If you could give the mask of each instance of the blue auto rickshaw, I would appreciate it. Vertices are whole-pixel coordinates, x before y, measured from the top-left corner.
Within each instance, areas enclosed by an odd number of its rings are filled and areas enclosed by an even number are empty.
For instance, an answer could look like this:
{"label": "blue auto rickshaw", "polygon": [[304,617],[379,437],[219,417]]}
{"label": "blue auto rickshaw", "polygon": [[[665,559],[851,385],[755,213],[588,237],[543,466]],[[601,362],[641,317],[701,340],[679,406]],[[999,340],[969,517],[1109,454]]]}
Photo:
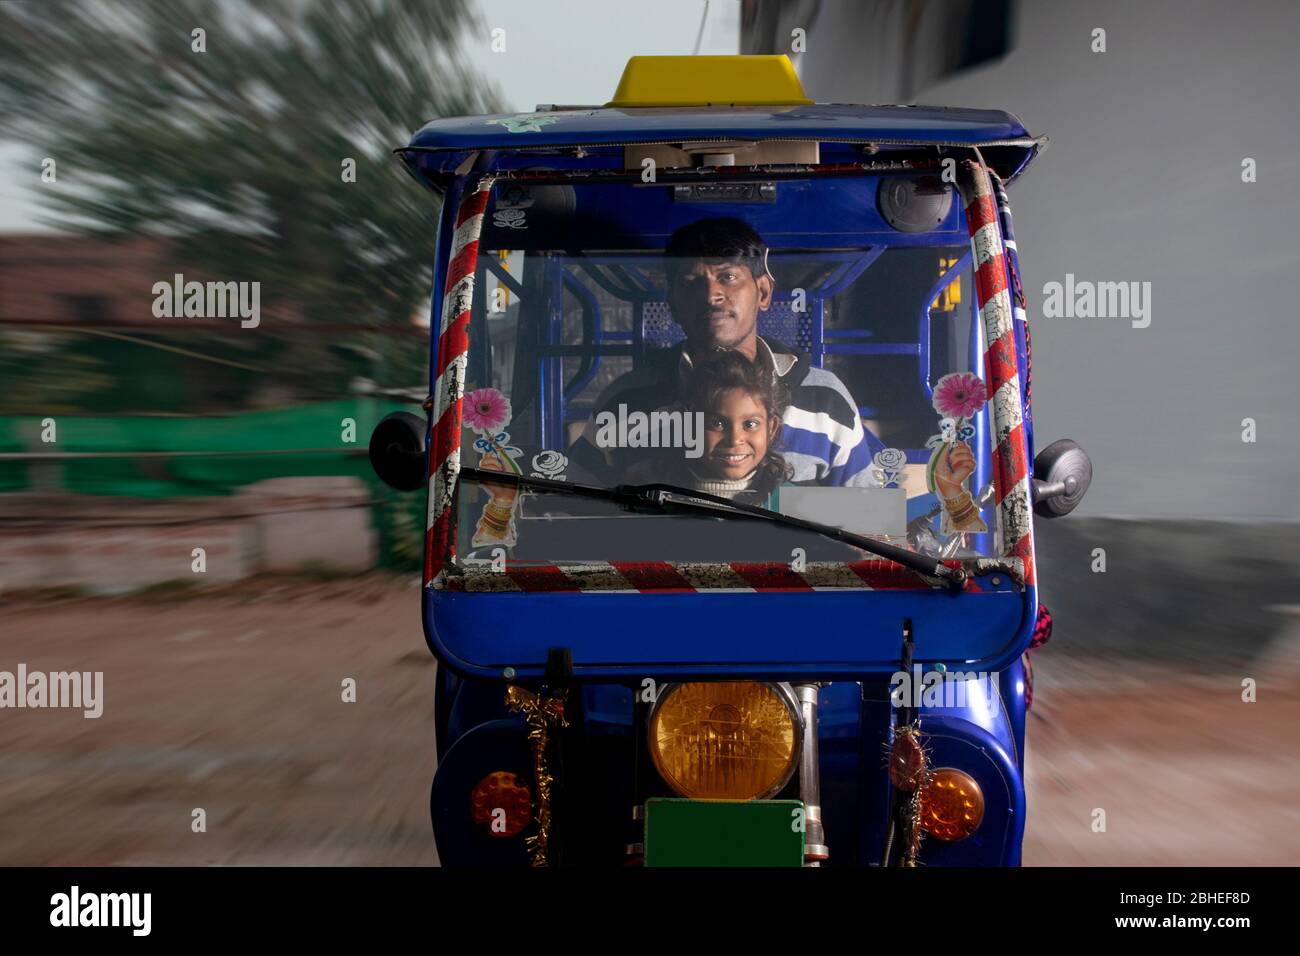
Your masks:
{"label": "blue auto rickshaw", "polygon": [[[446,866],[815,866],[1018,865],[1024,828],[1025,655],[1039,615],[1032,518],[1065,515],[1082,499],[1092,472],[1086,453],[1065,439],[1034,454],[1030,396],[1030,344],[1006,189],[1046,144],[1003,111],[811,103],[786,57],[634,57],[605,106],[540,106],[534,113],[434,120],[396,153],[412,176],[442,199],[434,277],[428,417],[399,413],[382,420],[371,439],[371,463],[390,486],[429,493],[422,608],[427,643],[439,662],[436,710],[438,760],[430,807],[439,857]],[[755,293],[750,316],[775,381],[800,368],[788,394],[822,384],[851,404],[849,416],[783,404],[757,457],[783,465],[777,485],[721,495],[659,474],[703,476],[742,461],[726,414],[679,399],[641,409],[610,399],[659,366],[706,377],[712,360],[695,349],[701,327],[682,297],[702,283],[738,282]],[[740,223],[763,243],[739,268],[730,252],[678,262],[668,252],[676,237],[704,222]],[[638,461],[648,469],[606,472],[579,465],[578,447],[595,436],[605,463]]]}

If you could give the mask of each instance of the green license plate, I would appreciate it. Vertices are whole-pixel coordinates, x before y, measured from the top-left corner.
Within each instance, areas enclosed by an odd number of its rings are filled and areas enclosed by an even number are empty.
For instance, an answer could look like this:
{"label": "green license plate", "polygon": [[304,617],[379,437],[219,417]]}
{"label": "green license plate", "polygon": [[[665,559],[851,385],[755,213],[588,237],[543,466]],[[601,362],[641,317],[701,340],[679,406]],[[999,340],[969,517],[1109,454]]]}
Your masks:
{"label": "green license plate", "polygon": [[804,849],[803,804],[795,800],[743,801],[701,801],[684,799],[654,798],[647,801],[645,816],[645,865],[657,867],[798,867],[803,865]]}

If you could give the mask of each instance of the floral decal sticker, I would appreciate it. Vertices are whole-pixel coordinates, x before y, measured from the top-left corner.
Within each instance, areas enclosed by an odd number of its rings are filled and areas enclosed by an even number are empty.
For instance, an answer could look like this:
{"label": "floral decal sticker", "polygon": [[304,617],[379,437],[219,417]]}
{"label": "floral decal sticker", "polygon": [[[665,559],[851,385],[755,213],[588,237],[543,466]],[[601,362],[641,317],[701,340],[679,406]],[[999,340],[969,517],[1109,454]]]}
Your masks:
{"label": "floral decal sticker", "polygon": [[[463,425],[480,436],[474,441],[474,448],[480,452],[479,467],[483,470],[523,474],[515,459],[522,454],[520,449],[509,444],[510,436],[503,428],[510,421],[512,410],[509,399],[495,388],[480,388],[465,394],[462,405]],[[474,548],[492,545],[513,546],[517,540],[515,521],[519,492],[519,487],[485,483],[481,486],[490,496],[477,523],[471,544]]]}
{"label": "floral decal sticker", "polygon": [[508,423],[512,415],[512,409],[508,398],[495,388],[481,388],[465,394],[463,401],[463,419],[465,426],[476,432],[483,433],[495,433]]}
{"label": "floral decal sticker", "polygon": [[558,451],[550,450],[545,450],[531,458],[533,470],[530,476],[540,478],[563,481],[567,480],[566,476],[561,473],[567,468],[568,460],[567,456]]}
{"label": "floral decal sticker", "polygon": [[543,126],[552,124],[558,121],[559,116],[552,114],[521,114],[511,117],[499,118],[487,120],[485,125],[502,125],[509,133],[541,132]]}
{"label": "floral decal sticker", "polygon": [[527,211],[535,202],[527,190],[517,185],[512,185],[500,192],[493,213],[493,226],[497,228],[522,230],[528,228]]}
{"label": "floral decal sticker", "polygon": [[896,448],[885,448],[875,454],[873,458],[873,475],[881,484],[885,488],[898,488],[905,471],[906,461],[906,453]]}
{"label": "floral decal sticker", "polygon": [[933,449],[927,468],[927,485],[938,497],[943,506],[940,532],[947,535],[957,532],[984,532],[988,529],[965,483],[976,467],[976,460],[969,443],[975,432],[972,421],[987,403],[987,388],[981,377],[969,372],[946,374],[933,389],[933,406],[940,416],[940,433],[927,441],[927,446]]}
{"label": "floral decal sticker", "polygon": [[982,379],[972,373],[964,372],[945,375],[934,389],[933,396],[933,405],[941,416],[957,419],[971,419],[982,409],[986,402],[986,386]]}

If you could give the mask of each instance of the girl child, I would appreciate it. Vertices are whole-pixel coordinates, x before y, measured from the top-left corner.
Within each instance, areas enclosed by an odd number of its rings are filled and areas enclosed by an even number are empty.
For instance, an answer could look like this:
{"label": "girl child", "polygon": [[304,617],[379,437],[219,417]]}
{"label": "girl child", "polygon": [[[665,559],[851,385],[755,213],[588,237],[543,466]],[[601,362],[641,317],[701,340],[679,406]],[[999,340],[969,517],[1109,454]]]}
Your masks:
{"label": "girl child", "polygon": [[763,505],[771,491],[788,479],[791,470],[776,448],[789,395],[773,371],[735,351],[720,351],[694,367],[684,383],[680,403],[687,414],[703,413],[704,447],[702,458],[690,459],[674,455],[646,463],[630,478],[635,481],[660,481],[731,499],[738,496]]}

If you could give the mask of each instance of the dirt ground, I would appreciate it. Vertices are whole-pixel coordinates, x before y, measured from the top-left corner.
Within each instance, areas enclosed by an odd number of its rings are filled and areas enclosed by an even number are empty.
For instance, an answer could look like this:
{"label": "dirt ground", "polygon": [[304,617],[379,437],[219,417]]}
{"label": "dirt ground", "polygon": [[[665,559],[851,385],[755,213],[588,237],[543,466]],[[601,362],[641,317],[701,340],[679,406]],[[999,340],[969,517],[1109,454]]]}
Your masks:
{"label": "dirt ground", "polygon": [[[1174,668],[1114,660],[1092,662],[1053,653],[1050,645],[1036,656],[1034,705],[1027,722],[1026,777],[1028,807],[1024,865],[1187,866],[1294,866],[1300,858],[1300,807],[1294,798],[1300,778],[1300,685],[1278,668]],[[1255,703],[1244,703],[1242,680],[1248,676],[1257,680]],[[1097,809],[1104,810],[1105,831],[1093,828]]]}
{"label": "dirt ground", "polygon": [[[97,599],[6,608],[0,668],[104,671],[104,711],[99,719],[85,719],[79,711],[0,710],[0,864],[434,865],[438,862],[429,824],[428,795],[435,764],[433,718],[434,662],[420,634],[418,589],[379,577],[356,585],[285,583],[197,598]],[[206,810],[206,833],[192,832],[193,809]],[[356,703],[343,703],[342,681],[356,680]]]}
{"label": "dirt ground", "polygon": [[[0,864],[7,865],[437,865],[426,804],[435,763],[433,733],[434,662],[422,642],[415,582],[378,577],[345,583],[271,582],[199,596],[40,599],[0,605],[0,669],[104,671],[104,716],[85,720],[80,711],[0,709]],[[1258,704],[1241,703],[1240,674],[1206,675],[1053,657],[1050,645],[1036,657],[1036,699],[1029,726],[1026,865],[1169,865],[1293,864],[1300,855],[1300,810],[1293,793],[1300,776],[1300,695],[1292,681],[1261,679]],[[356,703],[342,701],[343,679],[356,679]],[[206,812],[206,833],[191,828],[195,808]],[[1095,809],[1105,810],[1105,832],[1093,831]]]}

